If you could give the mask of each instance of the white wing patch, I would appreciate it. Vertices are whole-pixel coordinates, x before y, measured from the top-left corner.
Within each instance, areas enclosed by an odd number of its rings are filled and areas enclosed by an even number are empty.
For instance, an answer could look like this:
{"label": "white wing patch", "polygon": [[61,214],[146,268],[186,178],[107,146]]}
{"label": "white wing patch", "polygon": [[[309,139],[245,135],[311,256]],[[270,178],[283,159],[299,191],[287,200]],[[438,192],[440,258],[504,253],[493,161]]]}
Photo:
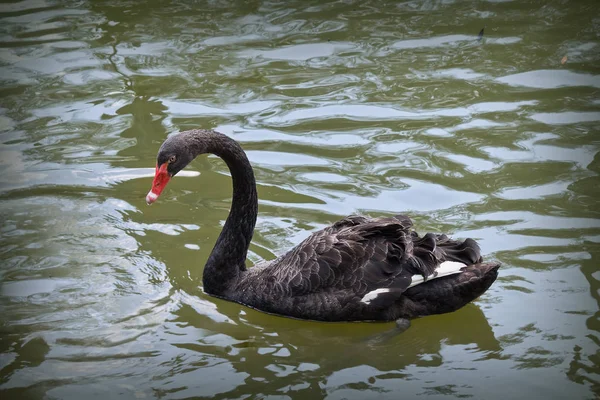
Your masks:
{"label": "white wing patch", "polygon": [[387,288],[381,288],[369,292],[359,301],[366,304],[370,304],[371,301],[375,299],[379,295],[383,293],[387,293],[391,290]]}
{"label": "white wing patch", "polygon": [[[445,261],[440,264],[433,274],[427,277],[427,280],[438,278],[454,274],[461,273],[461,269],[467,265],[459,262],[449,261]],[[392,291],[388,288],[380,288],[371,291],[364,295],[364,297],[359,301],[366,304],[370,304],[374,300],[380,295]],[[422,275],[413,275],[409,288],[417,285],[422,283],[426,281]]]}
{"label": "white wing patch", "polygon": [[[427,280],[432,279],[438,278],[463,272],[459,270],[467,265],[459,262],[449,261],[444,261],[440,265],[433,274],[427,277]],[[422,283],[426,281],[422,275],[413,275],[409,288],[417,285]],[[367,293],[368,296],[371,293],[376,292],[374,291]]]}

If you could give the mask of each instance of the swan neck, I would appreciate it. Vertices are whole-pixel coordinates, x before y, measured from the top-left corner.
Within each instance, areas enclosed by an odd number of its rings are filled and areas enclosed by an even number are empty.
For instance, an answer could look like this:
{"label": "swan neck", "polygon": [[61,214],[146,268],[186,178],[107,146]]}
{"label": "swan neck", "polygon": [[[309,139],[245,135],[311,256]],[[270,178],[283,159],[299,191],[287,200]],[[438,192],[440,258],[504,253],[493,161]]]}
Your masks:
{"label": "swan neck", "polygon": [[245,261],[257,219],[258,203],[255,178],[251,165],[244,151],[238,143],[226,136],[215,132],[215,136],[207,148],[208,152],[216,155],[224,160],[230,170],[233,186],[231,209],[224,226],[209,257],[203,274],[204,290],[209,293],[217,295],[222,294],[236,282],[240,275],[245,269]]}

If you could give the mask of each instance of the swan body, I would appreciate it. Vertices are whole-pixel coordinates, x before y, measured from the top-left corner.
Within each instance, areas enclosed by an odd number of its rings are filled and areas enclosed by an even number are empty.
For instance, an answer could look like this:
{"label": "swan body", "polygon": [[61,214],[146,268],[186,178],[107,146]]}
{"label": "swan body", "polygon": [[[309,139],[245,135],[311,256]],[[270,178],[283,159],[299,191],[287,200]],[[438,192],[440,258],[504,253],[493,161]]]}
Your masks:
{"label": "swan body", "polygon": [[472,239],[457,241],[444,235],[429,233],[421,237],[413,230],[411,220],[405,216],[372,218],[356,215],[347,217],[311,235],[287,253],[271,261],[265,261],[247,269],[245,261],[257,217],[258,202],[253,171],[244,152],[239,144],[225,135],[211,130],[190,130],[171,136],[162,144],[157,157],[156,173],[152,188],[145,200],[150,204],[156,200],[169,180],[197,156],[204,153],[212,153],[222,158],[229,167],[233,182],[233,193],[231,211],[204,268],[203,283],[206,293],[266,312],[295,318],[325,321],[392,321],[455,311],[478,297],[488,289],[496,278],[499,264],[494,262],[483,263],[478,244]]}

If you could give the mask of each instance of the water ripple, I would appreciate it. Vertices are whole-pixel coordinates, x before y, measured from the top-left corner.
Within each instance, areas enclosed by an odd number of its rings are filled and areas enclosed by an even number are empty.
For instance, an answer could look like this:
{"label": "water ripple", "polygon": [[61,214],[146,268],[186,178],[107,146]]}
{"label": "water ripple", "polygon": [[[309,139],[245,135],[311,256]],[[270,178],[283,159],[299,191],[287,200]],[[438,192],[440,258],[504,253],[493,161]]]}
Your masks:
{"label": "water ripple", "polygon": [[563,87],[569,87],[586,86],[600,88],[600,76],[596,75],[577,73],[565,70],[539,70],[537,71],[530,71],[522,73],[505,76],[497,79],[497,81],[513,86],[523,86],[532,88],[551,89]]}

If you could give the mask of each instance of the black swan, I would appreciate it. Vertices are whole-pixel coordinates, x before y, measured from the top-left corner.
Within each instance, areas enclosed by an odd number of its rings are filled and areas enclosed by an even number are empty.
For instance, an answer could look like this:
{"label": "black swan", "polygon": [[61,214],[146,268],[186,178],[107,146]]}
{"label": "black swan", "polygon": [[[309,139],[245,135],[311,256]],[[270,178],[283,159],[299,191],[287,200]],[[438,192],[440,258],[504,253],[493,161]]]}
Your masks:
{"label": "black swan", "polygon": [[500,264],[495,262],[483,263],[479,247],[474,240],[455,241],[444,235],[429,233],[421,237],[413,229],[411,220],[405,216],[370,218],[362,216],[349,216],[311,235],[291,251],[271,261],[262,262],[248,269],[244,265],[257,218],[258,200],[253,170],[244,151],[236,141],[223,134],[210,130],[190,130],[168,137],[159,149],[155,175],[151,189],[146,198],[148,205],[156,201],[170,179],[200,154],[211,153],[223,159],[229,168],[233,182],[231,211],[204,268],[203,281],[205,293],[269,313],[302,319],[325,321],[397,321],[398,326],[405,326],[410,318],[455,311],[483,294],[496,279]]}

